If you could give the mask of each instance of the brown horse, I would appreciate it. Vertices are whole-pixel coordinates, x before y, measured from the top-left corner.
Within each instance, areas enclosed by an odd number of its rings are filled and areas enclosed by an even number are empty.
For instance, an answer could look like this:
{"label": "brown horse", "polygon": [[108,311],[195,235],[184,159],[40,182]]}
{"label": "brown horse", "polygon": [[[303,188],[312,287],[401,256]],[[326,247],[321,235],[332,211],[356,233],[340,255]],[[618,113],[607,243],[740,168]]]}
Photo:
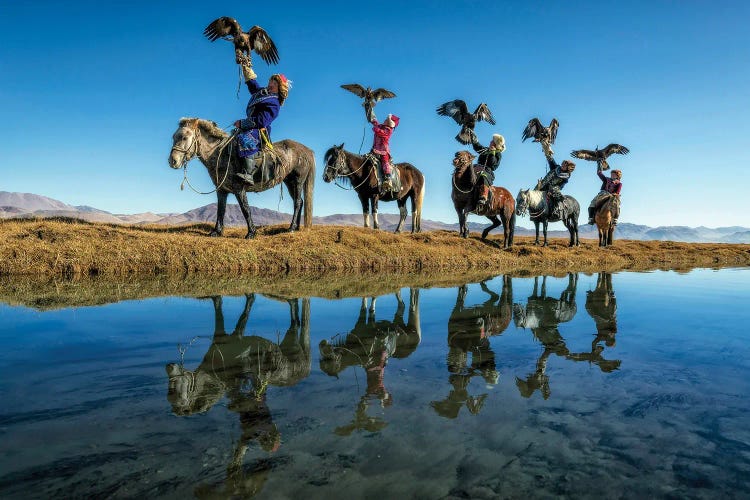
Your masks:
{"label": "brown horse", "polygon": [[379,186],[377,168],[369,156],[362,156],[343,150],[343,143],[339,146],[332,147],[324,154],[325,166],[322,180],[329,183],[337,178],[342,177],[349,181],[356,192],[362,205],[364,221],[364,227],[369,227],[369,209],[371,205],[373,216],[373,227],[378,230],[378,201],[396,201],[399,207],[400,219],[395,232],[400,232],[407,215],[406,200],[411,199],[412,219],[412,233],[421,232],[421,216],[425,185],[424,176],[417,168],[408,163],[400,163],[396,164],[400,181],[401,189],[397,192],[381,193]]}
{"label": "brown horse", "polygon": [[247,198],[247,191],[257,192],[264,191],[284,182],[294,203],[294,211],[289,231],[299,230],[301,216],[304,208],[304,227],[312,226],[313,194],[315,171],[315,160],[313,151],[302,144],[288,139],[273,143],[273,152],[268,154],[267,162],[276,164],[275,176],[251,187],[236,178],[234,174],[240,171],[234,140],[214,122],[197,118],[182,118],[173,137],[173,144],[168,160],[170,167],[177,169],[182,167],[187,168],[187,164],[193,157],[198,157],[207,169],[216,188],[217,200],[217,217],[215,228],[211,231],[210,236],[221,236],[223,232],[225,213],[228,195],[232,193],[236,198],[247,224],[247,238],[253,238],[256,232]]}
{"label": "brown horse", "polygon": [[469,233],[466,223],[467,214],[471,213],[486,216],[493,224],[484,229],[481,237],[485,239],[490,231],[502,224],[504,233],[503,248],[509,248],[513,243],[514,231],[516,218],[515,209],[515,200],[506,188],[491,186],[489,200],[485,206],[477,208],[478,193],[476,189],[477,177],[476,171],[472,164],[473,155],[467,151],[456,152],[453,162],[455,168],[452,179],[453,184],[451,197],[459,219],[459,232],[462,237],[467,238]]}
{"label": "brown horse", "polygon": [[609,246],[613,244],[613,235],[616,226],[613,224],[613,220],[619,218],[620,208],[620,196],[611,194],[599,202],[596,209],[594,219],[598,228],[599,246],[604,247]]}

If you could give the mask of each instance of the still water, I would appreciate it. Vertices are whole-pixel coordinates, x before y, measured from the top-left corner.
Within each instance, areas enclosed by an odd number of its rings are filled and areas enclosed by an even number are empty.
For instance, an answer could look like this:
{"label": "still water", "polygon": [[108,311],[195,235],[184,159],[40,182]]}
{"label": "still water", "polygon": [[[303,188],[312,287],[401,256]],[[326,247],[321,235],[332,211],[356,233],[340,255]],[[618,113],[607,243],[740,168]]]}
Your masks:
{"label": "still water", "polygon": [[46,311],[0,304],[0,496],[4,498],[93,497],[425,498],[572,497],[748,497],[750,491],[750,269],[725,269],[678,272],[577,274],[559,277],[503,277],[454,288],[403,289],[397,294],[335,300],[279,297],[257,294],[203,298],[170,297]]}

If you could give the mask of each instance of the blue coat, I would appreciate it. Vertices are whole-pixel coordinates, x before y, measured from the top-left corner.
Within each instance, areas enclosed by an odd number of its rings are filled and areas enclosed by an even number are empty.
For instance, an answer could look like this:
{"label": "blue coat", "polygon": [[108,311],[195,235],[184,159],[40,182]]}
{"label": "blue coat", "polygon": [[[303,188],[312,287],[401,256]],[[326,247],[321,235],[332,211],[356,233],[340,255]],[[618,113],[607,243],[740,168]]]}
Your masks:
{"label": "blue coat", "polygon": [[240,157],[246,157],[251,156],[261,149],[262,145],[258,129],[265,128],[270,141],[271,131],[271,124],[279,114],[280,104],[277,94],[268,92],[267,88],[259,85],[255,79],[245,81],[251,96],[246,108],[246,118],[241,120],[237,138]]}

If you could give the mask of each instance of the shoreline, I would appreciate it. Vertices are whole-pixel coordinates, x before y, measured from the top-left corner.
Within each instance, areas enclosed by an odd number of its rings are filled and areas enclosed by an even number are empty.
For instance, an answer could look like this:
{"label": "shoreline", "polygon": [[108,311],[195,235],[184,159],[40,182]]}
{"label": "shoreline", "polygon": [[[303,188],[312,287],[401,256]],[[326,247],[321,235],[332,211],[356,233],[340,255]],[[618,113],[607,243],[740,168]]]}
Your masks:
{"label": "shoreline", "polygon": [[382,275],[396,273],[424,273],[432,275],[525,273],[556,274],[567,272],[636,271],[750,266],[750,244],[686,243],[666,241],[616,240],[613,247],[599,248],[595,240],[582,240],[579,248],[567,248],[567,238],[551,238],[549,247],[535,246],[531,237],[517,237],[512,249],[502,250],[502,231],[494,233],[486,240],[481,240],[478,233],[472,233],[468,239],[460,239],[457,232],[433,231],[416,234],[400,234],[348,226],[320,226],[294,233],[286,233],[286,226],[261,227],[255,240],[244,240],[245,229],[226,228],[223,238],[209,238],[210,224],[197,224],[182,226],[131,226],[88,222],[72,219],[2,219],[0,223],[0,276],[46,278],[184,276],[211,276],[268,278],[334,275]]}

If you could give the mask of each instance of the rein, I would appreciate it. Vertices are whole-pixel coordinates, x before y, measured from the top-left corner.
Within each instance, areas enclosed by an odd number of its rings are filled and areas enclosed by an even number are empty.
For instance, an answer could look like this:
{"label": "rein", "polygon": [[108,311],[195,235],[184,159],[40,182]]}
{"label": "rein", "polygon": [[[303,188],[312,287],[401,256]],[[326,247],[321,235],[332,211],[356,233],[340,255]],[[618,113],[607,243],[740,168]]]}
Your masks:
{"label": "rein", "polygon": [[[456,178],[455,171],[452,176],[452,180],[453,186],[457,191],[463,194],[467,194],[472,192],[474,189],[473,185],[469,190],[465,191],[461,190],[457,185],[456,182]],[[467,167],[472,169],[472,166]]]}
{"label": "rein", "polygon": [[[198,190],[191,184],[187,175],[188,157],[188,153],[190,153],[190,149],[194,149],[190,159],[198,154],[198,139],[194,138],[193,143],[189,148],[184,149],[174,145],[172,149],[184,153],[183,162],[182,166],[184,174],[183,180],[179,188],[183,190],[186,183],[195,193],[203,195],[215,193],[222,187],[228,176],[233,146],[233,140],[236,135],[236,131],[226,139],[209,151],[212,152],[219,148],[219,152],[217,157],[215,169],[216,173],[216,187],[212,190],[204,192]],[[224,176],[220,183],[218,180],[218,173],[220,161],[223,152],[227,145],[229,145],[229,153],[227,159],[227,163]]]}
{"label": "rein", "polygon": [[345,165],[345,161],[340,161],[341,156],[346,156],[343,152],[339,156],[336,161],[336,178],[341,177],[351,177],[363,169],[366,163],[369,163],[371,168],[367,175],[361,183],[356,186],[350,188],[340,185],[335,179],[334,181],[335,185],[340,188],[349,191],[358,189],[368,181],[370,180],[369,178],[374,166],[373,162],[368,159],[363,160],[363,161],[358,169],[354,171],[347,174],[338,173],[340,168],[338,164],[340,163]]}

